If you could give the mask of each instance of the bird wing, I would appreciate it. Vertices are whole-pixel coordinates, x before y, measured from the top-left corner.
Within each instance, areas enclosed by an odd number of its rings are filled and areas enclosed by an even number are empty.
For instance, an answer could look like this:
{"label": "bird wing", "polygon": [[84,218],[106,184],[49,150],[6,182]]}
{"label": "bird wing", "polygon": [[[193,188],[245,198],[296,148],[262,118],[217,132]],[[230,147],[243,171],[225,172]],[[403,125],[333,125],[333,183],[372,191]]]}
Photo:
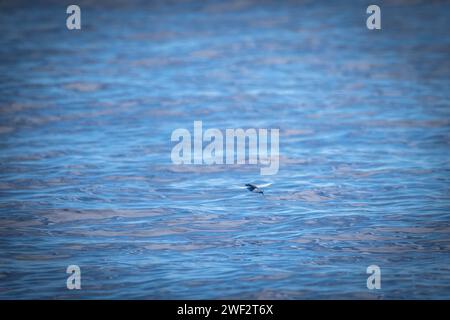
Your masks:
{"label": "bird wing", "polygon": [[268,184],[257,185],[258,188],[262,188],[267,187],[273,184],[271,183],[266,183]]}

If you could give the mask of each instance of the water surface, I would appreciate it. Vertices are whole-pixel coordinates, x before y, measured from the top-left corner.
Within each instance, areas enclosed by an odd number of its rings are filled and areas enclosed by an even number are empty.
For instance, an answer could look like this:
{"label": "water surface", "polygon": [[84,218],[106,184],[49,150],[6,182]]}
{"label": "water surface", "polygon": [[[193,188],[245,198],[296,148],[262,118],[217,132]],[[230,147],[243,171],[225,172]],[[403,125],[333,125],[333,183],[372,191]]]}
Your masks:
{"label": "water surface", "polygon": [[[382,8],[382,31],[368,31],[365,26],[367,2],[252,2],[238,0],[201,2],[98,3],[81,0],[82,30],[70,31],[65,28],[66,9],[61,3],[32,4],[19,2],[0,4],[0,282],[0,298],[214,299],[219,298],[260,299],[403,299],[450,298],[450,26],[448,2],[379,1]],[[280,128],[280,169],[277,175],[261,177],[258,166],[176,166],[171,163],[171,132],[177,128],[193,129],[193,120],[202,120],[204,128]],[[81,266],[82,290],[66,290],[66,267],[73,264]],[[382,269],[382,290],[368,290],[366,268],[374,263]],[[272,183],[263,196],[239,188],[248,182]]]}

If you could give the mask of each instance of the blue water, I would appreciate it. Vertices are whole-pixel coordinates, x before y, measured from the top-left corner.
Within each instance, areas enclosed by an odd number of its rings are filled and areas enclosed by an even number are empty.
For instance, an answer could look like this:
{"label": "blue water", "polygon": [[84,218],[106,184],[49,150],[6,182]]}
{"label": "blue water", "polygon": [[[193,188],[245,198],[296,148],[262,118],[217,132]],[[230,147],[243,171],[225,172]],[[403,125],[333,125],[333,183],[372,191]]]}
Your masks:
{"label": "blue water", "polygon": [[[24,298],[189,299],[219,298],[256,299],[450,299],[450,2],[377,1],[382,9],[382,31],[369,31],[366,27],[366,1],[318,2],[257,2],[236,1],[99,3],[81,0],[82,30],[68,31],[65,25],[65,4],[1,3],[0,13],[0,299]],[[192,132],[194,119],[203,121],[204,128],[280,128],[280,171],[274,176],[261,176],[258,165],[172,165],[170,154],[175,143],[169,141],[173,130],[184,127]],[[66,289],[66,267],[75,264],[81,267],[81,290]],[[373,263],[381,268],[381,289],[368,290],[366,268]],[[271,183],[264,196],[239,188],[248,183]]]}

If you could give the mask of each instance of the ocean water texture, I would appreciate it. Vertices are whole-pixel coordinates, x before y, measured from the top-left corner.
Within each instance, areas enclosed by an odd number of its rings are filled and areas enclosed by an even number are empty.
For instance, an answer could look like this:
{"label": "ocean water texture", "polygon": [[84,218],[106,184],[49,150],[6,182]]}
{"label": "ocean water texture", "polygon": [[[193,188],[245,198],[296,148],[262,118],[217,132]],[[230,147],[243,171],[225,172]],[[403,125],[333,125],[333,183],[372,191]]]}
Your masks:
{"label": "ocean water texture", "polygon": [[[446,1],[377,1],[382,11],[382,30],[371,31],[366,28],[366,1],[234,1],[116,2],[81,1],[82,30],[69,31],[66,27],[66,5],[58,1],[38,3],[21,2],[0,3],[0,284],[0,299],[351,299],[450,299],[450,3]],[[280,128],[280,169],[277,175],[263,177],[255,165],[173,165],[170,160],[172,131],[178,128],[193,130],[193,121],[202,120],[204,128]],[[66,289],[66,267],[73,264],[81,266],[81,290]],[[373,263],[381,268],[381,290],[368,290],[366,268]],[[272,183],[263,196],[240,188],[246,183]]]}

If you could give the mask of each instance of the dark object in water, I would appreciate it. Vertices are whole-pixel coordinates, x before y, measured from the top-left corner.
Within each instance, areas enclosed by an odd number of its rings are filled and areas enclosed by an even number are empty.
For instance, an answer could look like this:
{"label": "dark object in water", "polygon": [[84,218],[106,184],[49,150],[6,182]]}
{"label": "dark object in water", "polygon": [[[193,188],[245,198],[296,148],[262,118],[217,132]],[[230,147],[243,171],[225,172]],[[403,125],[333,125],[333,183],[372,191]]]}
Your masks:
{"label": "dark object in water", "polygon": [[256,186],[252,184],[245,184],[245,185],[249,191],[253,192],[258,193],[264,194],[263,191]]}

